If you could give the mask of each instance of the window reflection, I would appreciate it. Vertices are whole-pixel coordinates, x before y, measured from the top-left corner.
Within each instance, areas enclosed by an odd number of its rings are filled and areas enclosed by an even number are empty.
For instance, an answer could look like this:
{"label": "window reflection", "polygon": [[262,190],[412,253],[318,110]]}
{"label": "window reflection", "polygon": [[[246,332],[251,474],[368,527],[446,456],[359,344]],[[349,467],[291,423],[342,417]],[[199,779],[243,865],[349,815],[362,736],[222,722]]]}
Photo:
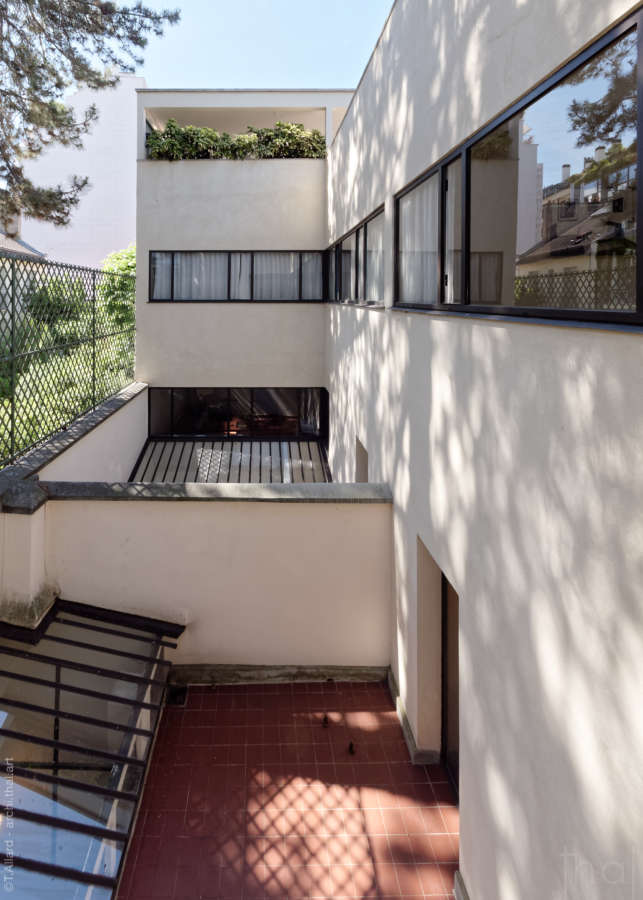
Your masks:
{"label": "window reflection", "polygon": [[632,31],[603,50],[547,94],[490,133],[471,149],[471,213],[470,303],[596,310],[634,310],[636,305],[635,279],[636,259],[636,117],[636,34]]}

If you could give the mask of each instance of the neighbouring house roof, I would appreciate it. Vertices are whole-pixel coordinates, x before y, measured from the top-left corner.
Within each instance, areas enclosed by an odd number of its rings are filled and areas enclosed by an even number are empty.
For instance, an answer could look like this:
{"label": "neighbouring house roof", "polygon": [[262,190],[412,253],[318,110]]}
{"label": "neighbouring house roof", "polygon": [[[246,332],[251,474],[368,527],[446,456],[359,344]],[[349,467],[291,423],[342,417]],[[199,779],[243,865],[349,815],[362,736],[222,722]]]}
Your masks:
{"label": "neighbouring house roof", "polygon": [[39,258],[44,258],[45,254],[37,250],[32,246],[19,238],[11,237],[3,232],[0,232],[0,250],[29,255]]}

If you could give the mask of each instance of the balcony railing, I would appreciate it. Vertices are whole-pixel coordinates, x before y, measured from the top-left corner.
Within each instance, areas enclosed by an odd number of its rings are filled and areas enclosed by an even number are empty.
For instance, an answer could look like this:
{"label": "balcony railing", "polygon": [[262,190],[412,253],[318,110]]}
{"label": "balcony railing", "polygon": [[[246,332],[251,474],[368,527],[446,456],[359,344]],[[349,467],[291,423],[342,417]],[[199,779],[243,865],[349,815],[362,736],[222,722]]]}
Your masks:
{"label": "balcony railing", "polygon": [[134,306],[135,278],[126,275],[3,253],[0,257],[0,467],[13,462],[17,456],[51,435],[132,381],[134,364]]}

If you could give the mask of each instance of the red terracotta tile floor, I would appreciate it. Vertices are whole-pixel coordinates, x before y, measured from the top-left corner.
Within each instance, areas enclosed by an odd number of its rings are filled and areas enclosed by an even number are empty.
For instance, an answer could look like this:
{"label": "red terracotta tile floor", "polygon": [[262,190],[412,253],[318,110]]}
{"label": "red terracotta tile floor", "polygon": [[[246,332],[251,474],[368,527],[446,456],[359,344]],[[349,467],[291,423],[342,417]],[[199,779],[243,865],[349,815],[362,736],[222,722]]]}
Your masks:
{"label": "red terracotta tile floor", "polygon": [[458,857],[458,811],[455,796],[440,766],[412,766],[387,685],[369,683],[299,683],[189,688],[185,707],[166,707],[161,725],[118,900],[298,900],[302,898],[451,898]]}

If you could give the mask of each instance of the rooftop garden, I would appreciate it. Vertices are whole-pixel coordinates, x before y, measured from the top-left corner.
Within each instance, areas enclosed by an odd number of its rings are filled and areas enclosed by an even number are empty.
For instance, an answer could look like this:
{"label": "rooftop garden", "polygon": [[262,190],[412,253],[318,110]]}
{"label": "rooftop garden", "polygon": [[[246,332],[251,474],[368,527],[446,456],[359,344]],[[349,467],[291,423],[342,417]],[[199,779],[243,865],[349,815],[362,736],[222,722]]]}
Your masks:
{"label": "rooftop garden", "polygon": [[169,119],[164,129],[150,132],[147,136],[148,158],[155,160],[183,160],[206,159],[242,160],[302,158],[321,159],[326,157],[325,137],[316,129],[307,131],[301,123],[277,122],[273,128],[258,128],[248,127],[247,133],[232,135],[226,132],[218,132],[210,127],[182,126],[173,119]]}

